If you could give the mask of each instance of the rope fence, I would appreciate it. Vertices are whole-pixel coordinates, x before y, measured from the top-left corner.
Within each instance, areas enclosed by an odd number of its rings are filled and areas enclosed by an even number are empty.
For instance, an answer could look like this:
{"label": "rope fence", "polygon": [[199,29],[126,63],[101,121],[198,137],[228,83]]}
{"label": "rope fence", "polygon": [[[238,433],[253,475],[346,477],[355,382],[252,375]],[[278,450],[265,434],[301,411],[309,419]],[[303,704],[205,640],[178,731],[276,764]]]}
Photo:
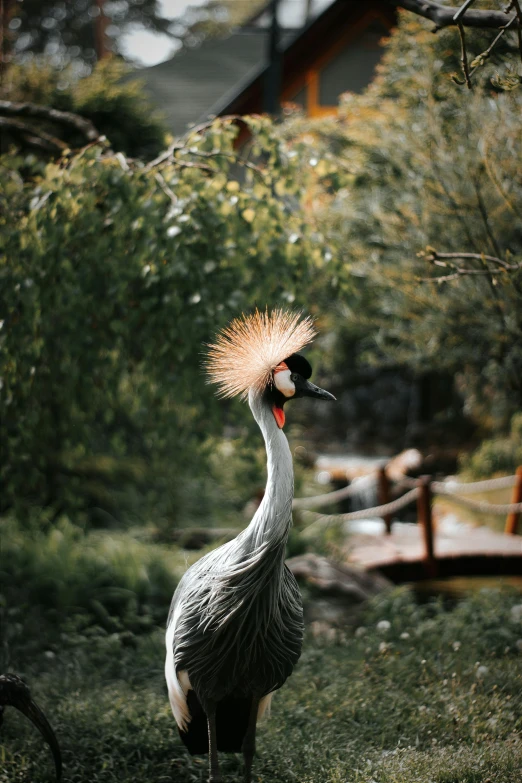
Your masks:
{"label": "rope fence", "polygon": [[[450,479],[446,479],[442,482],[436,481],[431,482],[433,491],[437,494],[455,495],[460,494],[471,494],[516,486],[517,476],[513,475],[475,482],[463,483]],[[338,490],[316,496],[297,498],[293,499],[293,508],[307,510],[333,504],[345,499],[359,495],[362,488],[376,482],[377,473],[373,473]],[[418,480],[404,475],[399,481],[394,482],[396,487],[414,489],[418,484]],[[499,509],[499,513],[508,513]]]}
{"label": "rope fence", "polygon": [[[377,473],[370,474],[364,484],[365,488],[372,484],[377,486],[381,501],[380,505],[343,514],[316,514],[309,509],[328,505],[359,494],[363,486],[363,481],[359,481],[341,489],[318,496],[294,499],[293,508],[305,511],[307,515],[315,517],[311,525],[320,522],[346,522],[377,517],[384,519],[387,533],[391,532],[391,517],[417,499],[419,519],[429,530],[427,537],[432,541],[431,501],[434,494],[450,497],[453,502],[480,513],[507,515],[505,533],[516,534],[522,509],[522,467],[518,468],[515,475],[474,482],[464,483],[449,479],[442,481],[432,481],[428,475],[417,479],[404,477],[399,481],[393,482],[396,489],[407,488],[407,493],[388,503],[390,480],[387,476],[385,467],[381,467]],[[513,487],[512,503],[496,504],[460,496],[480,492]],[[422,495],[423,503],[419,502]]]}
{"label": "rope fence", "polygon": [[[516,514],[522,513],[522,502],[517,503],[499,504],[492,504],[485,501],[478,501],[463,497],[446,491],[444,494],[449,497],[451,497],[453,501],[460,505],[482,513],[488,513],[502,515],[515,513]],[[435,494],[439,494],[437,491]]]}
{"label": "rope fence", "polygon": [[334,521],[345,522],[366,519],[370,517],[382,517],[389,514],[391,515],[405,507],[418,497],[420,490],[418,486],[397,499],[393,501],[383,505],[342,514],[327,515],[323,514],[317,514],[311,511],[307,511],[307,514],[315,518],[313,523],[322,521],[326,522],[336,520]]}
{"label": "rope fence", "polygon": [[[451,478],[447,478],[442,481],[432,481],[432,487],[435,492],[439,494],[471,494],[499,489],[509,488],[515,486],[518,480],[517,475],[508,476],[467,483],[459,482]],[[402,487],[410,488],[416,485],[417,479],[405,476],[395,483],[398,487]]]}
{"label": "rope fence", "polygon": [[316,496],[300,498],[294,498],[292,506],[295,509],[310,509],[332,504],[351,497],[357,496],[363,487],[367,487],[375,482],[375,473],[370,475],[347,486],[329,493]]}
{"label": "rope fence", "polygon": [[471,494],[481,492],[513,487],[517,482],[517,475],[512,475],[479,481],[466,483],[458,482],[453,479],[446,479],[442,482],[432,482],[433,490],[439,493],[452,492],[452,493]]}

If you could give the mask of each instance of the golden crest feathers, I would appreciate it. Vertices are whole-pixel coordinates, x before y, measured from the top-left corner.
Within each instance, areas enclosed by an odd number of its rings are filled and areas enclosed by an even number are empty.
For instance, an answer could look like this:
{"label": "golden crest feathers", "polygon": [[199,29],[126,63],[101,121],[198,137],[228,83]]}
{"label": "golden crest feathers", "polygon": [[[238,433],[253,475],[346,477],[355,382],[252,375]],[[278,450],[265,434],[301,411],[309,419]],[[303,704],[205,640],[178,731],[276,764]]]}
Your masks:
{"label": "golden crest feathers", "polygon": [[205,363],[209,381],[218,384],[220,396],[229,397],[239,395],[246,399],[250,388],[260,392],[271,382],[273,370],[285,359],[312,341],[316,334],[311,317],[302,318],[302,313],[275,309],[271,313],[258,311],[235,319],[217,335],[215,343],[208,346],[209,350]]}

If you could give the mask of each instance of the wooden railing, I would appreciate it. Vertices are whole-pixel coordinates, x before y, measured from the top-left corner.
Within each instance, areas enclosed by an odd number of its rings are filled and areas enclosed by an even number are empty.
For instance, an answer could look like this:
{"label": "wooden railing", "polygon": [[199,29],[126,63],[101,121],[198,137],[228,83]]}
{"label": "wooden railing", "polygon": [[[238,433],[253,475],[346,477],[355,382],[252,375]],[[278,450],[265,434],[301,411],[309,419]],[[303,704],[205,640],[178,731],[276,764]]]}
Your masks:
{"label": "wooden railing", "polygon": [[[517,534],[522,514],[522,466],[518,468],[515,475],[464,484],[458,483],[450,479],[441,482],[427,475],[418,478],[404,477],[398,481],[392,481],[388,475],[386,467],[382,465],[374,475],[379,506],[342,514],[318,514],[309,510],[310,507],[321,507],[357,494],[358,488],[355,484],[318,497],[297,499],[294,503],[294,507],[302,510],[313,519],[310,524],[332,521],[348,522],[373,517],[382,517],[384,524],[384,531],[388,536],[392,531],[392,518],[398,511],[416,501],[417,507],[417,521],[421,529],[424,550],[423,561],[425,572],[434,576],[438,571],[438,561],[435,556],[432,504],[434,495],[446,496],[455,502],[477,512],[507,515],[504,533],[511,536]],[[512,498],[510,504],[492,504],[485,501],[472,500],[465,496],[478,492],[512,487]],[[403,495],[391,500],[398,488],[408,490]]]}

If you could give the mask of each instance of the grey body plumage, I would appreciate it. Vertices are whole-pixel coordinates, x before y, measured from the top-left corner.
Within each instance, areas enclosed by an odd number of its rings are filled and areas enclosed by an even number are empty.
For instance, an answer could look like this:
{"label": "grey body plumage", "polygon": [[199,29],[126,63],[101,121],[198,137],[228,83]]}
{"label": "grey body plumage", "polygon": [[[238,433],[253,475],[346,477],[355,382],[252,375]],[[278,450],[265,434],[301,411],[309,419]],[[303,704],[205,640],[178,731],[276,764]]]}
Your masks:
{"label": "grey body plumage", "polygon": [[275,422],[271,411],[261,395],[251,394],[250,404],[267,442],[268,464],[267,488],[262,502],[250,525],[235,539],[202,558],[182,578],[174,595],[169,618],[171,623],[179,606],[183,608],[176,626],[174,645],[174,659],[176,670],[186,670],[193,688],[203,704],[208,700],[217,701],[229,693],[265,695],[281,686],[290,674],[300,655],[303,635],[302,603],[299,589],[294,577],[284,564],[285,548],[291,521],[291,506],[293,494],[292,459],[286,438]]}
{"label": "grey body plumage", "polygon": [[242,750],[245,762],[245,782],[250,783],[257,719],[269,703],[272,693],[281,687],[292,671],[300,656],[304,630],[301,595],[295,579],[284,563],[287,538],[292,521],[293,467],[289,444],[282,430],[285,420],[283,407],[288,398],[306,396],[334,400],[333,396],[310,383],[311,368],[306,359],[295,352],[313,338],[313,329],[309,320],[300,321],[297,315],[277,311],[238,319],[220,337],[209,362],[209,373],[225,395],[247,394],[251,409],[264,437],[267,455],[267,482],[264,497],[250,524],[236,538],[203,557],[186,572],[174,593],[167,625],[165,670],[171,706],[183,740],[191,753],[210,753],[210,783],[220,782],[217,750],[236,752]]}

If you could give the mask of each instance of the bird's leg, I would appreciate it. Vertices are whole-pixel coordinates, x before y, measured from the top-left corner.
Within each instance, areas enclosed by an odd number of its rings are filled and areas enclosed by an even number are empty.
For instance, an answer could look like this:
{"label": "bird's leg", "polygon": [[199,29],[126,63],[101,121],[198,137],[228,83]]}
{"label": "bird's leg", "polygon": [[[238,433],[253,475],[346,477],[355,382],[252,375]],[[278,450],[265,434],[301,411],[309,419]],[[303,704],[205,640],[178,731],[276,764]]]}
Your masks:
{"label": "bird's leg", "polygon": [[255,754],[257,718],[260,700],[257,696],[253,696],[251,704],[248,727],[244,738],[242,748],[244,759],[244,783],[251,783],[251,774],[253,759]]}
{"label": "bird's leg", "polygon": [[217,750],[216,712],[216,708],[215,705],[209,705],[206,710],[207,714],[209,745],[209,754],[210,766],[209,783],[221,783]]}

